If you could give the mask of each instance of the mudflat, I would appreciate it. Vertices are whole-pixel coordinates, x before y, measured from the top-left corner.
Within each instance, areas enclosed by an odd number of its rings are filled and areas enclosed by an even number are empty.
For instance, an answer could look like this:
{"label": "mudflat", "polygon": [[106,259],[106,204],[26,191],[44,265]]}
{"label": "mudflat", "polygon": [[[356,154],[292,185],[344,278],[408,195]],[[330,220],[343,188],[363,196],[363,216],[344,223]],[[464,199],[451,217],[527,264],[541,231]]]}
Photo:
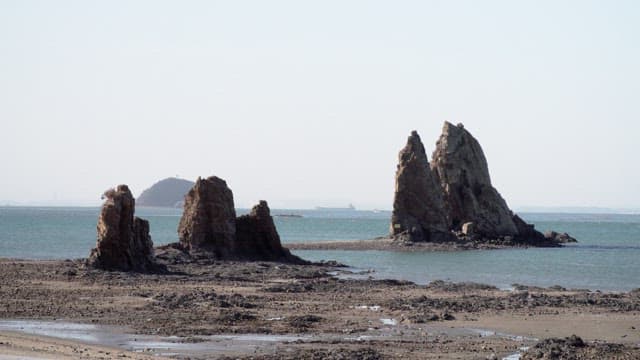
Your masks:
{"label": "mudflat", "polygon": [[[181,345],[177,350],[130,352],[135,349],[106,344],[81,345],[82,339],[64,340],[15,332],[0,332],[0,352],[6,359],[23,357],[40,358],[145,358],[149,355],[161,355],[176,358],[319,359],[474,359],[501,358],[518,353],[524,358],[544,358],[555,352],[578,354],[586,359],[614,358],[640,359],[640,290],[623,293],[606,293],[575,289],[518,286],[512,291],[500,290],[488,285],[437,281],[426,285],[394,280],[348,279],[344,268],[323,265],[292,265],[269,262],[221,262],[206,260],[188,262],[160,257],[170,271],[161,275],[100,271],[85,268],[81,260],[54,261],[0,260],[0,319],[77,323],[111,326],[136,336],[157,336]],[[209,348],[203,345],[220,339],[220,335],[243,335],[269,339],[268,345],[241,346],[237,342]],[[190,346],[199,349],[198,353],[189,352]]]}
{"label": "mudflat", "polygon": [[452,251],[489,249],[502,249],[518,247],[525,248],[527,245],[509,244],[505,244],[499,241],[467,241],[463,240],[443,242],[407,242],[401,241],[391,238],[375,238],[377,239],[355,240],[318,241],[314,242],[286,243],[287,248],[291,250],[347,250],[351,251],[358,250],[373,250],[403,252],[438,251]]}

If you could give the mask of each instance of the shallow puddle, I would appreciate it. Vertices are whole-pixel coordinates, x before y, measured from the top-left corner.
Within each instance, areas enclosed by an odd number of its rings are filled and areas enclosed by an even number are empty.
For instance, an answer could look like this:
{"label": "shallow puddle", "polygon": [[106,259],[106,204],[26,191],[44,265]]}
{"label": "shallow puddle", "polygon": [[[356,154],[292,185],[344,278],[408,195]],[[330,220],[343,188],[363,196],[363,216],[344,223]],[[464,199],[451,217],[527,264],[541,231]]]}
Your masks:
{"label": "shallow puddle", "polygon": [[[396,319],[383,318],[379,320],[383,326],[369,329],[361,333],[348,336],[341,334],[317,334],[312,336],[251,334],[238,334],[203,336],[196,337],[196,342],[191,338],[172,336],[160,336],[132,334],[128,328],[104,325],[85,324],[60,321],[10,320],[0,320],[0,331],[10,331],[75,341],[88,344],[99,345],[162,356],[174,357],[213,355],[241,355],[274,352],[277,347],[290,342],[318,340],[329,341],[349,341],[358,342],[375,340],[380,341],[406,340],[408,338],[423,338],[425,333],[438,334],[450,336],[476,336],[489,337],[493,336],[505,338],[515,341],[531,341],[536,340],[483,329],[455,328],[436,324],[417,327],[408,325],[400,325]],[[505,358],[509,360],[518,359],[518,353]],[[14,360],[5,357],[0,360]]]}
{"label": "shallow puddle", "polygon": [[83,343],[119,348],[130,351],[147,352],[163,356],[218,354],[252,353],[258,350],[266,350],[278,344],[300,340],[309,339],[309,337],[299,336],[252,334],[201,336],[201,342],[183,342],[184,338],[173,336],[165,336],[140,335],[128,333],[126,328],[112,326],[85,324],[57,321],[7,320],[0,320],[0,330],[18,332],[33,335],[44,336],[75,341]]}

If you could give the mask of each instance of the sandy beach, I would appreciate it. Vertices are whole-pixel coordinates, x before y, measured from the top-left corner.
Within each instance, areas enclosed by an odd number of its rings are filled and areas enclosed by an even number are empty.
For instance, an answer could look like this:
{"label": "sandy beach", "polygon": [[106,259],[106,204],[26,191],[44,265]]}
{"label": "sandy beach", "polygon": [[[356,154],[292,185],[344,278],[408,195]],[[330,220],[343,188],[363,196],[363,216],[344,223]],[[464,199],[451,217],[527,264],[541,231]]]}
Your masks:
{"label": "sandy beach", "polygon": [[[531,349],[545,339],[577,335],[589,345],[579,349],[589,358],[615,357],[632,360],[640,357],[640,292],[612,293],[519,286],[512,291],[499,290],[491,286],[470,283],[456,284],[438,281],[424,286],[396,280],[346,279],[344,269],[321,265],[290,265],[266,262],[224,262],[168,263],[169,274],[136,274],[85,269],[81,261],[30,261],[5,259],[0,261],[0,351],[2,359],[25,358],[144,358],[166,355],[176,358],[327,359],[355,358],[360,359],[406,358],[411,359],[472,359],[501,358]],[[43,327],[61,324],[91,324],[86,333],[94,334],[91,341],[71,338],[63,339],[57,334],[30,333],[16,324],[39,324]],[[140,341],[140,347],[130,345],[132,341]],[[101,337],[118,341],[101,341]]]}

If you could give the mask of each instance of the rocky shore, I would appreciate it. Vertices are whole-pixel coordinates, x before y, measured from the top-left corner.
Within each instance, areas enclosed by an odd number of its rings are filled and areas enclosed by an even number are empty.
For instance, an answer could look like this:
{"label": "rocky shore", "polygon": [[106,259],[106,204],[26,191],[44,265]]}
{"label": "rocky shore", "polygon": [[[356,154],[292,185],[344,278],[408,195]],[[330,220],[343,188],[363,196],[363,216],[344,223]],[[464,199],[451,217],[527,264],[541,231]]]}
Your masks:
{"label": "rocky shore", "polygon": [[472,241],[457,239],[445,242],[412,242],[400,241],[396,238],[376,238],[378,239],[359,240],[323,241],[311,242],[289,243],[285,244],[289,250],[348,250],[352,251],[365,250],[372,250],[402,252],[460,251],[469,250],[490,250],[514,248],[525,248],[531,245],[505,241],[500,239],[485,241]]}
{"label": "rocky shore", "polygon": [[[521,352],[524,358],[550,358],[548,354],[575,352],[574,340],[567,344],[548,339],[563,339],[576,334],[585,345],[579,349],[582,359],[620,358],[637,359],[640,355],[640,290],[626,293],[606,293],[564,289],[560,287],[546,289],[521,286],[512,291],[503,291],[487,285],[468,283],[455,284],[439,281],[423,286],[404,281],[345,279],[347,269],[320,264],[301,265],[266,262],[241,262],[201,259],[184,263],[158,252],[155,260],[167,269],[166,273],[147,274],[97,270],[86,266],[82,261],[40,261],[0,260],[0,318],[59,321],[124,327],[133,334],[156,336],[178,336],[172,341],[185,346],[170,356],[175,358],[306,359],[483,359],[500,358]],[[273,342],[268,346],[247,349],[240,346],[215,347],[199,355],[188,354],[188,349],[206,345],[211,336],[222,334],[259,334],[265,337],[283,335],[297,339]],[[122,349],[96,350],[89,346],[75,344],[78,349],[85,349],[96,358],[111,358],[105,351],[123,358],[142,358],[155,353],[132,353]],[[33,357],[75,358],[61,355],[64,347],[54,347],[48,338],[50,348],[33,345],[33,352],[23,351]],[[0,332],[0,353],[16,353],[20,341],[15,333]]]}

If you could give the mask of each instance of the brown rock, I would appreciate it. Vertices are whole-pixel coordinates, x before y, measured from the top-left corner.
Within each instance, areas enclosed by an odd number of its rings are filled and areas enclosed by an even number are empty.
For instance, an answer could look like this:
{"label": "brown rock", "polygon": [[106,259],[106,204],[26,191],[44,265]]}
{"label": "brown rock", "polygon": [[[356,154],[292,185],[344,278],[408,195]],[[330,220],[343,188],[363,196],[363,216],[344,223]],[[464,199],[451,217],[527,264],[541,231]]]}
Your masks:
{"label": "brown rock", "polygon": [[110,189],[103,195],[105,202],[102,207],[100,216],[98,220],[97,229],[98,236],[96,248],[92,249],[87,264],[92,267],[110,270],[135,271],[155,271],[163,269],[155,262],[153,244],[149,232],[149,225],[147,221],[134,216],[135,208],[135,201],[127,185],[120,185],[115,189]]}
{"label": "brown rock", "polygon": [[505,201],[491,184],[487,162],[481,147],[475,138],[466,130],[462,124],[455,126],[445,121],[442,135],[438,141],[432,157],[431,168],[439,181],[444,193],[444,198],[453,230],[459,231],[464,223],[471,222],[475,223],[475,231],[484,238],[492,238],[517,235],[518,231],[512,219],[512,214]]}
{"label": "brown rock", "polygon": [[545,236],[510,210],[505,201],[491,183],[487,162],[482,149],[477,140],[460,124],[455,126],[445,121],[442,134],[437,142],[430,165],[418,133],[413,131],[406,146],[399,154],[399,162],[396,174],[396,186],[390,233],[393,238],[405,241],[456,241],[489,242],[506,245],[555,246],[562,242],[576,241],[567,234],[551,233]]}
{"label": "brown rock", "polygon": [[406,146],[399,152],[399,162],[397,169],[394,201],[390,232],[393,237],[405,241],[446,241],[451,240],[453,236],[449,231],[449,222],[443,198],[442,190],[432,173],[423,144],[417,132],[413,131],[409,137]]}
{"label": "brown rock", "polygon": [[198,178],[195,184],[185,197],[184,211],[178,227],[178,232],[181,246],[186,250],[194,252],[203,251],[210,252],[217,258],[227,258],[231,256],[236,232],[236,215],[232,191],[227,186],[226,182],[218,177],[213,176],[205,179]]}
{"label": "brown rock", "polygon": [[234,251],[238,258],[253,260],[267,260],[288,262],[303,263],[303,260],[291,254],[288,249],[282,247],[279,235],[274,224],[273,219],[270,214],[270,210],[266,201],[261,200],[258,205],[254,206],[249,214],[241,216],[236,219],[236,238]]}
{"label": "brown rock", "polygon": [[213,176],[206,179],[199,178],[192,189],[186,194],[184,210],[178,229],[180,241],[179,248],[193,255],[220,260],[254,260],[275,261],[297,263],[306,263],[305,261],[291,254],[287,249],[283,248],[269,209],[266,201],[262,201],[251,210],[250,214],[236,218],[232,191],[228,188],[226,182],[218,177]]}

